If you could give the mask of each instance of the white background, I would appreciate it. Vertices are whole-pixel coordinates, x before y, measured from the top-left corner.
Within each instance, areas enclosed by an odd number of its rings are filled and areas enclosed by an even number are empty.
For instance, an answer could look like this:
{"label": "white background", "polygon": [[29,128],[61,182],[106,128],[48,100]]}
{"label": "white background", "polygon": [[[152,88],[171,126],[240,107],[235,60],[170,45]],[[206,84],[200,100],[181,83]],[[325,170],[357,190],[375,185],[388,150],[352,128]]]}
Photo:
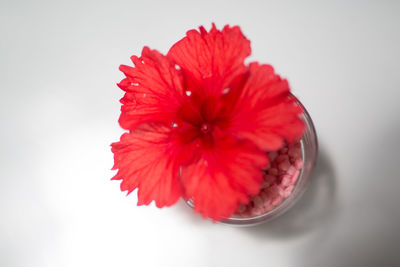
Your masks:
{"label": "white background", "polygon": [[[394,1],[164,1],[34,1],[0,0],[0,143],[0,266],[36,267],[53,266],[325,266],[399,266],[400,184],[399,175],[400,99],[400,1]],[[154,207],[137,207],[135,192],[127,197],[119,189],[119,182],[111,181],[113,160],[109,144],[118,140],[122,132],[117,123],[122,93],[116,85],[124,76],[118,70],[119,64],[130,64],[129,57],[140,52],[144,44],[165,52],[190,29],[202,25],[210,27],[212,21],[220,27],[226,24],[239,25],[252,43],[252,60],[274,65],[278,73],[288,78],[293,91],[306,106],[315,122],[320,142],[319,164],[312,185],[298,204],[284,216],[268,224],[252,228],[233,228],[203,220],[182,203],[170,208],[160,210]]]}

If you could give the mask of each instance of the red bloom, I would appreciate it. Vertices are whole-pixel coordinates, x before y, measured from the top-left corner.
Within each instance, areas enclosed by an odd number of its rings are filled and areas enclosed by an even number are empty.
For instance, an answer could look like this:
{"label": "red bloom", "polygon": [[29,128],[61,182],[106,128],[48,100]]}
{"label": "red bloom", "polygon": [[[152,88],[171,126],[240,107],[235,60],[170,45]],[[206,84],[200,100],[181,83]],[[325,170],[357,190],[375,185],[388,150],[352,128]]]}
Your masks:
{"label": "red bloom", "polygon": [[158,207],[169,206],[173,204],[181,197],[194,200],[195,210],[204,216],[217,220],[229,217],[234,213],[240,203],[248,203],[249,196],[258,194],[262,180],[262,169],[268,165],[268,159],[265,152],[279,149],[285,140],[291,142],[301,137],[304,129],[303,121],[298,117],[302,110],[291,95],[287,81],[278,76],[270,65],[261,65],[257,63],[244,64],[244,60],[251,54],[250,44],[239,28],[226,26],[220,31],[213,25],[209,33],[203,28],[188,31],[186,36],[172,47],[166,56],[145,46],[139,59],[136,55],[131,58],[135,67],[121,65],[120,70],[127,76],[118,85],[126,93],[121,100],[122,106],[119,124],[130,132],[123,134],[120,141],[111,145],[115,163],[114,168],[119,170],[113,179],[122,180],[121,190],[131,192],[138,187],[138,205],[148,204],[154,200]]}

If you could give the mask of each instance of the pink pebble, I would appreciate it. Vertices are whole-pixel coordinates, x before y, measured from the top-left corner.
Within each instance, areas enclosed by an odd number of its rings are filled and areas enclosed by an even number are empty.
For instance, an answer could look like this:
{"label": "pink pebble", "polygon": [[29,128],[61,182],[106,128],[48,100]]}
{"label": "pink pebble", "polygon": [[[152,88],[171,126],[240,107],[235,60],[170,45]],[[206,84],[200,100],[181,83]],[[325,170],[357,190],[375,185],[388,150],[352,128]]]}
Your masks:
{"label": "pink pebble", "polygon": [[268,174],[275,176],[279,175],[278,174],[278,169],[276,168],[271,168],[267,170]]}
{"label": "pink pebble", "polygon": [[277,177],[275,176],[270,175],[266,174],[268,175],[264,175],[264,182],[268,183],[270,185],[275,182]]}
{"label": "pink pebble", "polygon": [[263,201],[260,196],[255,196],[252,200],[254,204],[254,208],[262,208],[263,206]]}
{"label": "pink pebble", "polygon": [[270,202],[264,205],[264,212],[266,212],[272,209],[273,209],[274,206],[272,205],[271,200]]}
{"label": "pink pebble", "polygon": [[294,166],[297,167],[295,168],[299,170],[303,168],[304,164],[301,158],[297,158],[294,163]]}
{"label": "pink pebble", "polygon": [[282,161],[278,166],[279,170],[287,171],[291,165],[289,161],[290,160],[284,160],[286,161]]}
{"label": "pink pebble", "polygon": [[292,175],[297,171],[296,167],[295,167],[292,165],[291,165],[286,172],[287,174]]}
{"label": "pink pebble", "polygon": [[285,170],[281,170],[281,168],[278,172],[278,175],[282,175],[286,174],[286,171]]}
{"label": "pink pebble", "polygon": [[261,186],[261,189],[264,189],[270,186],[270,183],[269,183],[265,181],[264,181]]}
{"label": "pink pebble", "polygon": [[262,196],[263,204],[264,206],[267,205],[271,204],[271,199],[270,195],[269,195],[264,192],[263,193],[265,194],[263,198]]}
{"label": "pink pebble", "polygon": [[289,149],[294,148],[301,148],[301,146],[300,142],[295,142],[297,143],[292,143],[288,145]]}
{"label": "pink pebble", "polygon": [[272,185],[268,188],[267,189],[270,197],[274,197],[278,195],[279,193],[279,188],[277,184],[274,184]]}
{"label": "pink pebble", "polygon": [[278,195],[272,199],[272,205],[274,206],[278,206],[283,200],[283,198],[280,194]]}
{"label": "pink pebble", "polygon": [[280,186],[279,189],[279,195],[283,197],[285,190],[286,187],[282,186]]}
{"label": "pink pebble", "polygon": [[269,198],[268,193],[263,190],[259,195],[264,203],[266,201],[269,200]]}
{"label": "pink pebble", "polygon": [[275,159],[277,160],[275,160],[277,164],[278,164],[284,161],[288,161],[289,160],[289,156],[287,155],[280,155]]}
{"label": "pink pebble", "polygon": [[291,183],[294,184],[295,184],[299,176],[300,172],[298,169],[293,175],[292,178]]}
{"label": "pink pebble", "polygon": [[261,213],[265,213],[264,212],[263,208],[259,207],[254,207],[251,211],[251,215],[253,216],[257,216],[263,214]]}
{"label": "pink pebble", "polygon": [[288,152],[288,155],[293,158],[300,158],[301,156],[301,149],[299,148],[290,148]]}
{"label": "pink pebble", "polygon": [[289,149],[286,147],[284,147],[278,151],[280,152],[278,153],[283,154],[287,154]]}
{"label": "pink pebble", "polygon": [[290,185],[292,181],[292,175],[291,175],[285,174],[287,175],[284,175],[280,177],[281,183],[282,186],[286,187]]}
{"label": "pink pebble", "polygon": [[293,190],[294,186],[292,185],[289,186],[283,190],[283,193],[282,191],[281,196],[285,198],[289,197]]}

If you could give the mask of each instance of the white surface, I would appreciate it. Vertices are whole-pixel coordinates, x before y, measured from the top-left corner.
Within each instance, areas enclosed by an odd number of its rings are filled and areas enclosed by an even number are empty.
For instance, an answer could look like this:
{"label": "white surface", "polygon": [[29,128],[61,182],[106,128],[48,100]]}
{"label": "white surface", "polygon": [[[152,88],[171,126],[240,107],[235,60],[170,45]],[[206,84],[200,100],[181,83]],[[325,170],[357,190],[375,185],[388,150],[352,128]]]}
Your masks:
{"label": "white surface", "polygon": [[[100,266],[381,266],[399,266],[400,216],[399,146],[400,128],[400,70],[400,1],[294,1],[290,2],[244,1],[24,1],[1,0],[0,5],[0,97],[1,101],[0,238],[0,266]],[[289,213],[267,225],[246,229],[215,225],[194,214],[182,203],[172,208],[159,210],[154,207],[136,207],[135,193],[127,197],[119,191],[119,182],[111,181],[113,158],[108,144],[117,140],[122,132],[117,123],[122,93],[115,84],[124,76],[117,70],[120,64],[130,64],[129,56],[140,53],[143,44],[166,52],[171,45],[184,36],[186,30],[202,25],[208,28],[213,20],[220,27],[227,23],[240,25],[252,44],[253,51],[251,59],[273,64],[278,72],[289,79],[294,92],[307,107],[316,124],[321,146],[321,158],[313,184],[302,200]]]}

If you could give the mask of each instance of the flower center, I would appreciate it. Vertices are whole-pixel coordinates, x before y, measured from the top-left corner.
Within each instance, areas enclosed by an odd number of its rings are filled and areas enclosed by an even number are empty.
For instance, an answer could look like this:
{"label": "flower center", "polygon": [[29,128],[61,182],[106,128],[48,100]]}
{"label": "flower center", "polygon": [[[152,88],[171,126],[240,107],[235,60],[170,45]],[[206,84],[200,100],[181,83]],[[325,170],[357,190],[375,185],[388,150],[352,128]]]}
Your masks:
{"label": "flower center", "polygon": [[210,132],[211,130],[211,125],[208,123],[204,122],[202,123],[200,128],[203,133],[206,134]]}

